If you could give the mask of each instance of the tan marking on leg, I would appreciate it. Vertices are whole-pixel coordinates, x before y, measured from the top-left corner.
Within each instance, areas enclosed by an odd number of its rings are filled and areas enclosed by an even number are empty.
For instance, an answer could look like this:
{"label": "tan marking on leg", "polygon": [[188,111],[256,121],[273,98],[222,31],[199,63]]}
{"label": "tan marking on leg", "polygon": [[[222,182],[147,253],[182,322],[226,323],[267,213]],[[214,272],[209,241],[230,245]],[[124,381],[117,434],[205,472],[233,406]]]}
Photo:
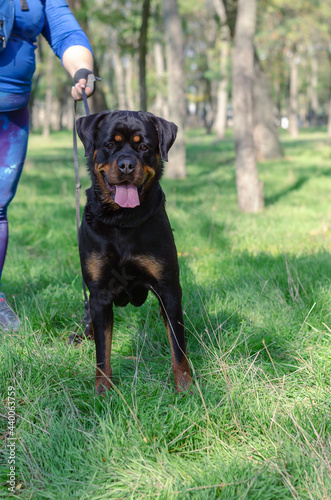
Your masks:
{"label": "tan marking on leg", "polygon": [[97,281],[101,278],[102,274],[102,271],[104,263],[104,258],[96,252],[92,252],[89,256],[86,261],[86,267],[89,274],[93,281]]}
{"label": "tan marking on leg", "polygon": [[97,367],[96,370],[96,378],[95,383],[96,391],[99,395],[110,389],[111,387],[112,372],[110,359],[111,357],[112,333],[112,329],[105,329],[105,360],[104,371]]}
{"label": "tan marking on leg", "polygon": [[175,386],[178,393],[186,392],[190,391],[192,383],[189,364],[185,353],[183,353],[185,357],[181,363],[178,363],[175,356],[171,334],[170,326],[167,320],[166,323],[166,328],[169,341],[171,349],[172,363],[172,367],[174,375],[175,381]]}
{"label": "tan marking on leg", "polygon": [[87,338],[90,340],[94,340],[94,331],[92,321],[89,326],[88,335],[87,333]]}
{"label": "tan marking on leg", "polygon": [[95,161],[96,155],[98,151],[99,150],[95,150],[93,156],[93,161]]}
{"label": "tan marking on leg", "polygon": [[133,257],[129,260],[132,260],[147,271],[147,272],[159,281],[161,280],[163,272],[163,265],[161,262],[154,258],[150,256],[131,256]]}

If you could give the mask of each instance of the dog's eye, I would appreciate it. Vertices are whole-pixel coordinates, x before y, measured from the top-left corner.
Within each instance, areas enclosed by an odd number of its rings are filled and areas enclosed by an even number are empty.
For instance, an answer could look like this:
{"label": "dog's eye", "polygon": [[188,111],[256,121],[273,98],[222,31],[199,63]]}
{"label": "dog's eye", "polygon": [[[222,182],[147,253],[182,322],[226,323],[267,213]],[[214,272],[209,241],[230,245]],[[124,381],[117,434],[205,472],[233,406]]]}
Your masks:
{"label": "dog's eye", "polygon": [[109,143],[107,143],[106,146],[108,149],[113,149],[115,146],[115,144],[111,142]]}
{"label": "dog's eye", "polygon": [[148,148],[145,144],[141,144],[139,147],[139,149],[143,151],[147,151],[148,149]]}

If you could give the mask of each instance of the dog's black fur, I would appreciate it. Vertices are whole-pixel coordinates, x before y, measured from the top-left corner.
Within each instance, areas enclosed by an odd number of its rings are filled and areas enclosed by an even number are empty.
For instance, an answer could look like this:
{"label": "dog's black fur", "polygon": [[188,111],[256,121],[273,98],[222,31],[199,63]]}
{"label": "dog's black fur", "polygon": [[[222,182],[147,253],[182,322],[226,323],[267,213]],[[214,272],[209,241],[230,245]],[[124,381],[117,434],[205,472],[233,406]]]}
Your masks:
{"label": "dog's black fur", "polygon": [[87,201],[80,230],[79,245],[83,277],[90,292],[90,306],[97,361],[96,378],[96,389],[99,394],[110,388],[111,372],[110,360],[113,323],[113,304],[125,307],[129,302],[138,307],[144,303],[150,289],[157,296],[171,346],[172,362],[176,388],[180,392],[189,390],[191,383],[190,371],[186,354],[177,253],[172,232],[165,209],[165,197],[159,182],[162,175],[163,161],[167,161],[169,149],[175,141],[177,130],[176,125],[150,113],[126,111],[115,111],[92,115],[77,120],[77,132],[85,148],[92,185],[87,191]]}

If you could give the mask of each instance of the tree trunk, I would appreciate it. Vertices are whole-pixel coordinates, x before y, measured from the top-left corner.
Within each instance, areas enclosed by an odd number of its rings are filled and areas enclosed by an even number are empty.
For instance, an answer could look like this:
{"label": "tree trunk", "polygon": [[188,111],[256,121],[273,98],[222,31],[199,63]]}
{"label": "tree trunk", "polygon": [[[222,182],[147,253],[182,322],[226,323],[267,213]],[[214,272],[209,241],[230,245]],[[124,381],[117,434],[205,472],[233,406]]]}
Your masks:
{"label": "tree trunk", "polygon": [[127,106],[129,110],[134,110],[135,108],[135,104],[133,90],[132,84],[133,78],[133,69],[134,61],[132,55],[128,54],[126,59],[127,59],[126,69],[125,74],[125,89],[127,102]]}
{"label": "tree trunk", "polygon": [[239,209],[245,212],[255,213],[263,208],[263,189],[258,177],[253,131],[253,92],[254,70],[254,48],[253,44],[256,22],[256,0],[238,0],[237,16],[235,29],[233,62],[232,66],[233,77],[234,132],[236,156],[236,178]]}
{"label": "tree trunk", "polygon": [[[272,159],[281,157],[283,154],[282,148],[279,140],[277,128],[275,122],[275,117],[274,110],[275,106],[271,98],[270,90],[268,81],[262,69],[256,50],[254,49],[254,71],[253,94],[253,102],[254,114],[253,118],[254,128],[254,140],[257,158],[260,160],[265,159]],[[236,3],[227,1],[224,4],[223,0],[214,0],[214,4],[219,16],[227,22],[229,31],[229,36],[234,35],[234,25],[233,20],[236,9]]]}
{"label": "tree trunk", "polygon": [[43,133],[43,137],[47,137],[50,135],[52,110],[53,84],[54,57],[54,53],[50,50],[49,50],[47,58],[46,77],[47,86],[46,90],[45,103],[45,111]]}
{"label": "tree trunk", "polygon": [[331,140],[331,95],[330,93],[329,105],[328,122],[327,134],[328,138],[330,138]]}
{"label": "tree trunk", "polygon": [[273,159],[282,157],[283,153],[281,145],[278,136],[277,128],[275,123],[274,104],[271,98],[268,81],[261,67],[259,59],[256,50],[254,50],[254,72],[253,95],[254,117],[254,140],[256,151],[257,159],[261,160],[268,159]]}
{"label": "tree trunk", "polygon": [[115,76],[117,93],[118,107],[123,110],[127,109],[126,97],[125,90],[125,80],[123,62],[120,53],[118,45],[118,33],[113,30],[114,36],[112,42],[112,54]]}
{"label": "tree trunk", "polygon": [[150,7],[150,0],[144,0],[143,4],[142,15],[142,22],[140,31],[139,44],[139,78],[140,100],[140,109],[145,112],[147,111],[147,96],[146,73],[146,65],[147,43],[147,39],[148,23]]}
{"label": "tree trunk", "polygon": [[186,154],[184,133],[186,112],[185,79],[184,74],[184,50],[183,35],[181,21],[178,10],[177,0],[163,0],[163,6],[166,46],[167,75],[168,93],[169,119],[177,124],[178,130],[177,138],[170,152],[169,161],[165,173],[168,178],[185,178],[186,174]]}
{"label": "tree trunk", "polygon": [[69,91],[67,91],[64,96],[64,107],[62,117],[62,124],[61,122],[62,127],[68,130],[72,130],[73,128],[73,105],[72,98]]}
{"label": "tree trunk", "polygon": [[318,59],[316,53],[314,53],[312,60],[312,64],[311,87],[311,116],[312,114],[311,125],[317,128],[318,124],[318,111],[319,107],[317,90],[318,84]]}
{"label": "tree trunk", "polygon": [[224,139],[227,122],[227,113],[228,93],[229,77],[228,72],[230,49],[230,40],[231,38],[229,26],[226,24],[227,20],[226,12],[223,0],[214,0],[214,7],[218,16],[219,16],[221,24],[220,35],[221,42],[220,53],[220,79],[218,83],[217,94],[217,105],[215,119],[213,129],[216,133],[216,138],[219,140]]}
{"label": "tree trunk", "polygon": [[[330,92],[329,103],[328,118],[327,137],[331,139],[331,86],[329,90]],[[331,43],[330,41],[329,45],[328,58],[330,66],[331,64]]]}
{"label": "tree trunk", "polygon": [[[104,111],[108,109],[105,93],[104,94],[102,83],[97,81],[95,84],[95,90],[94,94],[90,97],[88,101],[91,114],[100,112]],[[99,65],[97,60],[94,56],[94,73],[97,77],[101,74],[99,69]]]}
{"label": "tree trunk", "polygon": [[59,99],[58,98],[54,99],[53,97],[53,100],[51,110],[51,130],[54,131],[58,131],[60,130],[61,122],[61,104]]}
{"label": "tree trunk", "polygon": [[167,100],[162,92],[164,84],[165,78],[165,68],[162,44],[160,40],[156,40],[154,44],[154,53],[155,67],[157,79],[157,86],[155,104],[155,114],[161,116],[166,119],[168,119],[168,105]]}
{"label": "tree trunk", "polygon": [[217,90],[217,107],[214,125],[213,128],[216,133],[216,139],[224,139],[227,123],[227,115],[228,93],[229,78],[228,77],[228,64],[230,49],[230,44],[229,39],[225,38],[224,33],[221,32],[221,40],[220,63],[220,69],[221,75]]}
{"label": "tree trunk", "polygon": [[289,131],[290,135],[294,138],[298,137],[299,133],[298,128],[298,67],[296,59],[295,50],[291,53],[290,62],[290,85],[289,108]]}

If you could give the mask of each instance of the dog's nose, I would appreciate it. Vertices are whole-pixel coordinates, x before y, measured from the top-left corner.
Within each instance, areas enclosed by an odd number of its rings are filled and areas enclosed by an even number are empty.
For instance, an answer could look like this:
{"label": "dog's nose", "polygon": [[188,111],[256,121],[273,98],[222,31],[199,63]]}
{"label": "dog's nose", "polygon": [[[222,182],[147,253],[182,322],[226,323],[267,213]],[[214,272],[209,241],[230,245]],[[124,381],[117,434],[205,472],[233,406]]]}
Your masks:
{"label": "dog's nose", "polygon": [[134,170],[135,166],[135,163],[130,159],[125,159],[125,158],[118,161],[118,167],[121,172],[125,174],[129,174],[130,173]]}

